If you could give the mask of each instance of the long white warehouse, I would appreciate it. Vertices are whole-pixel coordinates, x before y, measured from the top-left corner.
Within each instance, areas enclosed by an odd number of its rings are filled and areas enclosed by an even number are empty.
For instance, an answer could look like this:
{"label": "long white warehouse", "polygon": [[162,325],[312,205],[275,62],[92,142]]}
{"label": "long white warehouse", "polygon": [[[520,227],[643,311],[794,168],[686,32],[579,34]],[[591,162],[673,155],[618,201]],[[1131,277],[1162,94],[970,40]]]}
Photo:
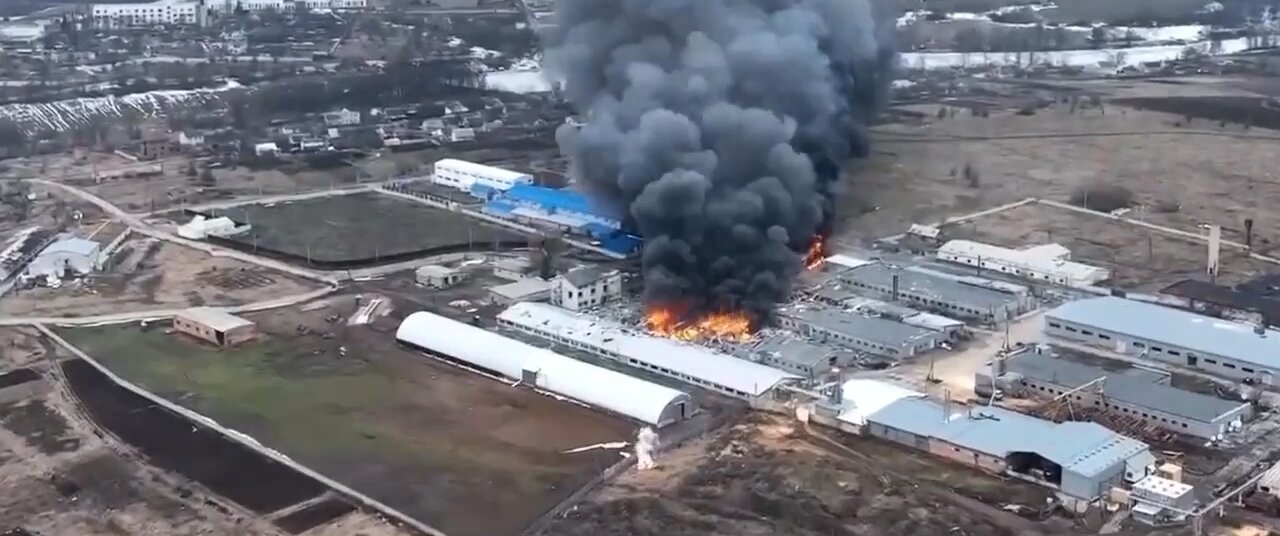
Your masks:
{"label": "long white warehouse", "polygon": [[539,348],[428,312],[414,312],[404,319],[396,333],[397,340],[412,347],[535,386],[593,406],[605,409],[657,427],[662,427],[687,418],[697,411],[694,403],[686,393],[573,359],[545,349]]}
{"label": "long white warehouse", "polygon": [[505,192],[517,184],[532,184],[534,179],[531,175],[492,166],[454,159],[441,159],[434,164],[433,182],[458,189],[468,193],[479,187]]}
{"label": "long white warehouse", "polygon": [[751,400],[762,396],[781,383],[800,377],[774,368],[738,358],[700,346],[637,332],[607,319],[579,314],[543,303],[521,302],[510,307],[498,315],[498,324],[511,327],[630,365],[742,399]]}

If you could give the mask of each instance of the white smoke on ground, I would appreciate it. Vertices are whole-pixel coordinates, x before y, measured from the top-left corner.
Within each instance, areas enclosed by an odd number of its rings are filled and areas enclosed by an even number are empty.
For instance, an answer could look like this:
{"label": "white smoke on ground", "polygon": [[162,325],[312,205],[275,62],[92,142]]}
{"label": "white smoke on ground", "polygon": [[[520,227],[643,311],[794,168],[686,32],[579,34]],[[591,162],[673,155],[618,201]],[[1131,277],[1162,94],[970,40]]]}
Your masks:
{"label": "white smoke on ground", "polygon": [[638,434],[635,446],[635,453],[637,457],[637,468],[640,470],[649,470],[655,467],[655,460],[654,456],[659,448],[659,439],[657,434],[651,427],[642,427]]}

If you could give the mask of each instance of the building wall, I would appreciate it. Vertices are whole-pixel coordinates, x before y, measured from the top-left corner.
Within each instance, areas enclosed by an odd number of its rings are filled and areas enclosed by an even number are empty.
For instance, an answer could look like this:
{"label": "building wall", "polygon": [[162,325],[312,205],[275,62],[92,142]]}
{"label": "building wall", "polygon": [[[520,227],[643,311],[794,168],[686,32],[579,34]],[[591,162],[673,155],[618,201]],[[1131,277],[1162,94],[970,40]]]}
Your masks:
{"label": "building wall", "polygon": [[83,275],[93,271],[97,259],[97,255],[84,255],[65,251],[63,252],[53,252],[39,255],[27,266],[27,274],[34,276],[46,276],[51,274],[60,277],[64,276],[64,269],[68,267],[75,273]]}
{"label": "building wall", "polygon": [[1266,385],[1272,385],[1276,376],[1280,374],[1280,368],[1260,366],[1222,355],[1206,353],[1171,345],[1163,341],[1137,338],[1101,327],[1068,322],[1050,315],[1046,315],[1044,332],[1048,335],[1107,349],[1118,353],[1137,356],[1199,370],[1232,379],[1252,379]]}
{"label": "building wall", "polygon": [[928,451],[932,454],[966,465],[974,467],[991,473],[1000,474],[1004,473],[1007,468],[1007,464],[1004,459],[984,454],[941,440],[933,439],[929,444]]}
{"label": "building wall", "polygon": [[254,339],[258,333],[253,325],[245,325],[234,328],[224,333],[222,343],[218,338],[218,331],[206,325],[181,317],[173,317],[173,324],[174,330],[203,340],[215,345],[232,346]]}
{"label": "building wall", "polygon": [[870,435],[922,451],[928,452],[930,449],[929,438],[879,423],[873,422],[869,422],[865,428]]}
{"label": "building wall", "polygon": [[101,28],[107,28],[137,25],[172,24],[181,24],[204,25],[204,6],[198,2],[162,2],[117,4],[94,4],[91,9],[93,24]]}
{"label": "building wall", "polygon": [[996,257],[982,257],[978,259],[963,253],[941,249],[936,252],[937,258],[944,261],[978,267],[1037,281],[1044,281],[1060,285],[1078,287],[1091,285],[1106,279],[1106,275],[1095,278],[1075,278],[1070,272],[1041,270],[1013,259],[1007,259]]}
{"label": "building wall", "polygon": [[173,318],[173,329],[178,332],[186,334],[200,339],[215,345],[219,344],[216,331],[208,327],[180,317]]}
{"label": "building wall", "polygon": [[558,279],[551,297],[552,303],[569,310],[578,311],[598,306],[617,299],[621,294],[621,277],[620,273],[614,273],[580,289],[570,284],[562,277]]}
{"label": "building wall", "polygon": [[[1101,407],[1105,404],[1109,411],[1129,417],[1135,417],[1145,422],[1174,432],[1207,438],[1224,433],[1228,424],[1238,418],[1242,421],[1250,415],[1250,407],[1245,405],[1210,422],[1178,416],[1158,409],[1123,403],[1111,398],[1101,398],[1095,390],[1083,390],[1070,395],[1076,403]],[[1053,398],[1069,390],[1067,387],[1039,379],[1024,378],[1020,383],[1024,391],[1034,396],[1044,398]]]}
{"label": "building wall", "polygon": [[851,336],[844,333],[813,325],[805,321],[784,315],[779,318],[779,322],[782,327],[794,330],[804,335],[820,339],[824,342],[834,342],[847,346],[852,349],[887,357],[902,358],[912,356],[936,348],[938,343],[946,339],[946,334],[938,332],[904,344],[900,346],[890,346],[873,341]]}
{"label": "building wall", "polygon": [[493,173],[486,173],[481,169],[472,170],[453,165],[449,162],[437,162],[434,167],[434,182],[469,192],[473,185],[478,184],[502,191],[506,190],[519,183],[533,183],[532,177],[528,175],[509,176],[505,174]]}
{"label": "building wall", "polygon": [[[973,306],[972,304],[940,300],[933,296],[919,293],[900,285],[895,298],[892,286],[871,285],[864,282],[851,278],[845,280],[850,284],[856,287],[873,293],[878,297],[913,304],[922,308],[939,312],[954,317],[976,319],[989,322],[995,320],[995,311]],[[1003,305],[1009,309],[1010,313],[1016,315],[1034,308],[1034,299],[1021,299],[1013,294],[1009,294],[1009,301]]]}

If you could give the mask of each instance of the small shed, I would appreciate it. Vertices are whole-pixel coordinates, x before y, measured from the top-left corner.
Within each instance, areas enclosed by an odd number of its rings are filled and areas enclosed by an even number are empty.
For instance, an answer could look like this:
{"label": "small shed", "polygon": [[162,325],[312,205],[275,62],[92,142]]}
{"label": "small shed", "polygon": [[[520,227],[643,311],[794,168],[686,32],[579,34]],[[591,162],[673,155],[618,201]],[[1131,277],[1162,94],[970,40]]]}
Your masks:
{"label": "small shed", "polygon": [[201,339],[219,346],[233,346],[256,338],[257,334],[254,323],[250,321],[218,309],[207,307],[195,307],[179,312],[173,319],[173,327],[176,331]]}
{"label": "small shed", "polygon": [[427,265],[419,268],[415,271],[415,279],[418,284],[437,289],[441,289],[450,287],[460,282],[465,278],[465,274],[461,271],[457,269],[438,265]]}

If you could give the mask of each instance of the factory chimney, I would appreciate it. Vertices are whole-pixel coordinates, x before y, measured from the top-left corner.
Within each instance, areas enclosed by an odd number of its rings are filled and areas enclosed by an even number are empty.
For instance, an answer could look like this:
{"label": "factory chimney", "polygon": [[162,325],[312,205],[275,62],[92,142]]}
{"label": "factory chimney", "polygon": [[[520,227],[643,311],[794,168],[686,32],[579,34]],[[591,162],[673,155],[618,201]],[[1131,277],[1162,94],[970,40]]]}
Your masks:
{"label": "factory chimney", "polygon": [[949,389],[944,391],[943,411],[942,420],[943,424],[948,424],[950,415],[950,410],[951,394]]}
{"label": "factory chimney", "polygon": [[1218,225],[1209,225],[1207,273],[1210,277],[1210,282],[1216,282],[1216,277],[1218,273],[1221,233],[1221,227]]}
{"label": "factory chimney", "polygon": [[891,293],[891,301],[897,302],[899,298],[899,275],[895,272],[892,276]]}
{"label": "factory chimney", "polygon": [[1254,220],[1251,218],[1247,218],[1244,220],[1245,234],[1245,245],[1247,250],[1252,250],[1252,244],[1253,232]]}

